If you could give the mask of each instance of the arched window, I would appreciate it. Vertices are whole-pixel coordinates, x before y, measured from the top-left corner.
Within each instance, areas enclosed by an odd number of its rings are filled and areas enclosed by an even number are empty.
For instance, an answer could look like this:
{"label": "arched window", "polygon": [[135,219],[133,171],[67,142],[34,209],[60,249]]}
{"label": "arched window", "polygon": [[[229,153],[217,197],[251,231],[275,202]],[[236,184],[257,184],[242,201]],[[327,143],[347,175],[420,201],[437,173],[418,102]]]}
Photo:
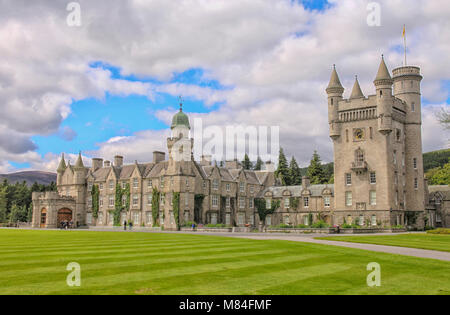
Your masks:
{"label": "arched window", "polygon": [[359,149],[355,151],[355,159],[356,163],[358,163],[359,164],[364,162],[364,152],[360,149]]}
{"label": "arched window", "polygon": [[331,105],[334,105],[334,100],[335,99],[331,98]]}
{"label": "arched window", "polygon": [[380,90],[380,98],[383,94],[383,92],[384,91]]}

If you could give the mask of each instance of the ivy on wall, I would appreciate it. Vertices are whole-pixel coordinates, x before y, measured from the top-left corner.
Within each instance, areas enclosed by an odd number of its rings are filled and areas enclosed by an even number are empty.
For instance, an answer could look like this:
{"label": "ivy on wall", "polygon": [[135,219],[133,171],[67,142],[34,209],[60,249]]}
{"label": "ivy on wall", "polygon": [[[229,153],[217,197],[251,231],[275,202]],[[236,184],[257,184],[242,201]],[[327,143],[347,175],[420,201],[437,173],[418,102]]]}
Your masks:
{"label": "ivy on wall", "polygon": [[122,192],[122,196],[124,195],[126,196],[126,200],[125,209],[123,210],[129,211],[130,209],[130,199],[131,201],[130,185],[131,184],[127,183],[125,188],[124,188]]}
{"label": "ivy on wall", "polygon": [[175,221],[177,230],[181,229],[180,228],[179,216],[180,200],[180,193],[178,192],[173,192],[173,200],[172,198],[174,217]]}
{"label": "ivy on wall", "polygon": [[121,225],[120,218],[121,220],[121,212],[123,211],[124,207],[122,204],[122,201],[123,191],[119,183],[116,184],[115,193],[115,209],[113,213],[114,223],[115,226],[117,226]]}
{"label": "ivy on wall", "polygon": [[159,191],[155,188],[153,188],[152,195],[152,212],[153,226],[156,226],[158,221],[159,215],[159,211],[160,195]]}
{"label": "ivy on wall", "polygon": [[92,188],[91,192],[92,200],[92,212],[93,218],[97,219],[98,218],[99,204],[99,190],[98,185],[93,185]]}
{"label": "ivy on wall", "polygon": [[280,200],[272,200],[271,203],[271,208],[267,210],[266,201],[264,198],[258,198],[256,199],[255,200],[255,205],[257,209],[260,220],[264,223],[265,223],[267,215],[274,214],[275,210],[279,208],[281,204]]}
{"label": "ivy on wall", "polygon": [[296,211],[298,209],[299,203],[299,198],[294,197],[290,197],[290,204],[292,208],[292,209]]}

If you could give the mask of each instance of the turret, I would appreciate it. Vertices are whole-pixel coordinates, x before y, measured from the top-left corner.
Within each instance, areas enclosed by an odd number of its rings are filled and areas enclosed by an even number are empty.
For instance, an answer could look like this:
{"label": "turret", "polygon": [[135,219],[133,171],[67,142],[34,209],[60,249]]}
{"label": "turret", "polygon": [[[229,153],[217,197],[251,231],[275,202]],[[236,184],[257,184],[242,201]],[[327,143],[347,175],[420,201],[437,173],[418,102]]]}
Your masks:
{"label": "turret", "polygon": [[62,156],[59,165],[57,169],[57,185],[61,185],[62,181],[62,177],[67,167],[65,162],[64,153],[62,153]]}
{"label": "turret", "polygon": [[328,97],[328,108],[330,131],[330,137],[335,141],[340,135],[340,125],[338,121],[338,117],[339,103],[343,98],[344,89],[342,86],[337,73],[335,65],[334,64],[329,84],[326,90]]}
{"label": "turret", "polygon": [[378,131],[384,134],[389,134],[392,130],[392,106],[393,102],[392,89],[393,81],[384,60],[383,55],[382,58],[374,84],[376,88],[376,95],[378,118]]}
{"label": "turret", "polygon": [[174,115],[172,122],[171,129],[171,137],[167,141],[168,150],[169,154],[169,172],[175,172],[176,168],[175,167],[175,162],[184,162],[191,161],[192,157],[193,139],[190,138],[190,125],[188,116],[183,112],[182,108],[182,104],[180,101],[180,109],[178,113]]}
{"label": "turret", "polygon": [[81,152],[80,151],[76,162],[74,168],[73,166],[75,177],[75,184],[81,185],[84,184],[86,175],[86,168],[84,167],[83,160],[81,154]]}
{"label": "turret", "polygon": [[355,81],[350,98],[350,99],[354,99],[365,98],[365,97],[361,89],[357,76],[355,77]]}

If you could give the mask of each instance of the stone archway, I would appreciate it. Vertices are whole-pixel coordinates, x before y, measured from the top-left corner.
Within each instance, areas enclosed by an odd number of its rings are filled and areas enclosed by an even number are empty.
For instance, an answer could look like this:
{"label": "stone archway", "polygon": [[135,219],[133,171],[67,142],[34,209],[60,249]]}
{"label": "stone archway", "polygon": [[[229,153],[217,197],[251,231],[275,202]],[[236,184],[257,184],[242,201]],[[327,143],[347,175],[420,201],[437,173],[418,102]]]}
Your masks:
{"label": "stone archway", "polygon": [[44,207],[41,211],[40,220],[40,228],[45,228],[47,220],[47,211]]}
{"label": "stone archway", "polygon": [[61,222],[67,221],[68,222],[72,221],[73,217],[71,216],[73,215],[72,210],[71,210],[67,208],[63,208],[59,210],[57,214],[57,227],[61,227]]}

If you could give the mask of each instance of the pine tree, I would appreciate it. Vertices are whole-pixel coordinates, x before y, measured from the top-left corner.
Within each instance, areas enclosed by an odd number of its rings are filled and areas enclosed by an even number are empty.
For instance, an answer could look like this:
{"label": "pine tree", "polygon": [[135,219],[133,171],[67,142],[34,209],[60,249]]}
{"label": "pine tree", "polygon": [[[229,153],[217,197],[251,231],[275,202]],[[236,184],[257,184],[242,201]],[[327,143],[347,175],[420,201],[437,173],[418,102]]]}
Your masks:
{"label": "pine tree", "polygon": [[252,163],[249,158],[247,154],[246,153],[243,162],[242,160],[242,165],[245,170],[251,170],[252,168]]}
{"label": "pine tree", "polygon": [[292,157],[289,168],[290,174],[290,184],[293,185],[301,185],[302,181],[301,169],[299,167],[294,157]]}
{"label": "pine tree", "polygon": [[259,156],[258,157],[253,169],[256,171],[258,171],[262,170],[263,162]]}
{"label": "pine tree", "polygon": [[7,220],[7,202],[6,187],[0,187],[0,223],[5,223]]}
{"label": "pine tree", "polygon": [[289,170],[287,161],[286,157],[282,148],[280,148],[279,154],[278,167],[275,173],[275,176],[281,180],[281,184],[284,186],[290,185],[290,181]]}
{"label": "pine tree", "polygon": [[327,179],[324,172],[319,154],[315,150],[312,159],[308,168],[307,175],[310,178],[311,184],[322,184],[327,183]]}
{"label": "pine tree", "polygon": [[20,207],[18,205],[14,204],[13,204],[11,208],[11,211],[9,217],[9,222],[11,223],[15,223],[19,221],[20,221]]}

